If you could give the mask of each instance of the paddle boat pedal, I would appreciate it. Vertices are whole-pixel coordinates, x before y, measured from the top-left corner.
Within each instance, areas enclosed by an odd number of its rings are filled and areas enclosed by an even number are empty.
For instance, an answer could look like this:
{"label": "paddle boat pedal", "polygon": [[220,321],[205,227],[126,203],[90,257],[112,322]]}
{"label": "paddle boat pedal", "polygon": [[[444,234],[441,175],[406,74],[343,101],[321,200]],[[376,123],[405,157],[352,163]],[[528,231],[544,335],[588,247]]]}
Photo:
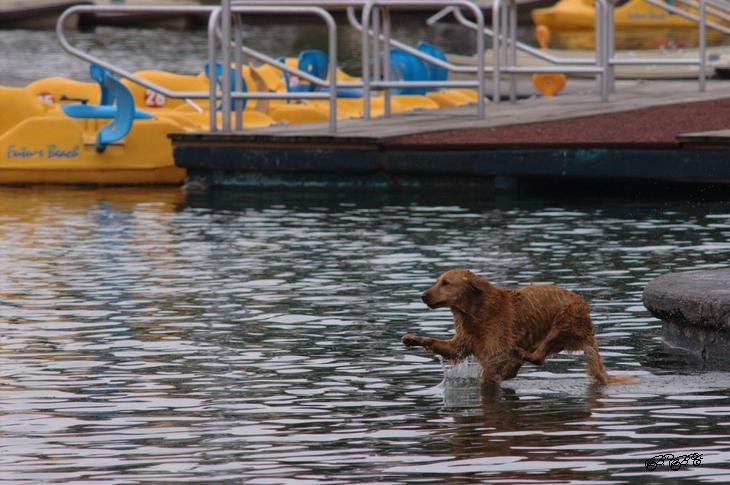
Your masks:
{"label": "paddle boat pedal", "polygon": [[61,107],[64,113],[71,118],[84,119],[111,119],[112,121],[104,126],[97,134],[94,144],[98,153],[103,153],[108,145],[120,141],[130,132],[134,119],[152,119],[152,115],[136,109],[133,98],[129,90],[115,76],[99,66],[92,64],[90,68],[90,76],[101,86],[101,100],[99,105],[91,105],[83,101],[78,104],[62,105]]}

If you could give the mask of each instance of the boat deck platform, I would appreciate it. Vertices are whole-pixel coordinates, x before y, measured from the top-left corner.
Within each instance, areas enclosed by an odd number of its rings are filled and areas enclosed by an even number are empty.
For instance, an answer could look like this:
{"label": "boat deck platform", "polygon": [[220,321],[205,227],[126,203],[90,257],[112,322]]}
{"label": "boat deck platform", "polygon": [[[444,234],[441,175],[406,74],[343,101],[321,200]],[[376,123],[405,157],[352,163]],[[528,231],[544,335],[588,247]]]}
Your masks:
{"label": "boat deck platform", "polygon": [[478,120],[474,107],[468,107],[402,114],[367,121],[362,119],[339,121],[337,134],[328,134],[326,125],[277,126],[228,134],[204,132],[172,134],[176,165],[187,168],[190,180],[212,185],[251,187],[316,187],[320,188],[383,187],[485,186],[508,185],[521,179],[574,181],[577,185],[587,181],[625,180],[717,184],[730,184],[730,84],[726,81],[708,81],[706,92],[698,93],[696,81],[621,81],[607,103],[602,103],[595,92],[575,92],[561,96],[488,104],[486,119]]}

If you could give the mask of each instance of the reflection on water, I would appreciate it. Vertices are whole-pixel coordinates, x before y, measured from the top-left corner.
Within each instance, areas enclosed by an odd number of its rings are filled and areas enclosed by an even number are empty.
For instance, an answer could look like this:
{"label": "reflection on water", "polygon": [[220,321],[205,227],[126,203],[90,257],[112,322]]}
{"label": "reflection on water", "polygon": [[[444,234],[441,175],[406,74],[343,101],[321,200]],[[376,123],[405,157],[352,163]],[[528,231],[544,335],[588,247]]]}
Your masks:
{"label": "reflection on water", "polygon": [[[234,196],[226,193],[185,198],[178,189],[43,189],[0,189],[0,470],[7,483],[50,482],[212,481],[341,483],[434,481],[626,482],[664,478],[726,483],[730,478],[730,378],[667,354],[660,342],[660,324],[641,306],[641,291],[648,280],[668,270],[725,266],[730,254],[730,205],[723,203],[687,203],[612,200],[571,202],[504,199],[456,202],[369,194],[319,197],[280,193]],[[447,310],[429,311],[418,298],[436,274],[451,266],[467,266],[502,285],[552,281],[584,294],[590,301],[608,370],[639,375],[641,385],[598,388],[588,384],[580,355],[560,354],[542,368],[526,365],[517,378],[499,387],[479,387],[470,368],[444,369],[434,356],[401,347],[399,336],[407,331],[447,337],[452,328]],[[703,453],[701,466],[647,471],[644,461],[660,453]]]}

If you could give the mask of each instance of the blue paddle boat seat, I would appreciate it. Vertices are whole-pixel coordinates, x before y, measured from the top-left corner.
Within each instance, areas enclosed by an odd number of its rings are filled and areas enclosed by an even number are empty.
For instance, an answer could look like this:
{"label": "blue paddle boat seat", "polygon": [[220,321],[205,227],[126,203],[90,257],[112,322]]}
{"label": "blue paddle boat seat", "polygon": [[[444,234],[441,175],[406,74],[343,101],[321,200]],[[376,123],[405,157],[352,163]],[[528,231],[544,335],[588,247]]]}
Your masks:
{"label": "blue paddle boat seat", "polygon": [[[233,68],[230,68],[230,91],[232,92],[236,90],[237,78],[240,79],[241,85],[241,90],[245,93],[248,89],[245,78]],[[222,80],[223,68],[221,64],[216,62],[214,72],[216,86],[221,87],[222,85]],[[204,65],[204,72],[207,77],[210,77],[210,68],[207,62]],[[240,100],[242,110],[246,108],[247,103],[247,99],[244,98]],[[231,100],[231,109],[235,109],[236,100]],[[222,103],[217,106],[217,110],[221,110],[222,106]]]}
{"label": "blue paddle boat seat", "polygon": [[[329,65],[329,60],[327,54],[322,51],[314,49],[301,51],[298,57],[298,69],[323,80],[327,80]],[[294,82],[293,77],[285,69],[283,72],[284,81],[288,92],[328,92],[329,88],[325,86],[319,86],[313,83],[307,81],[303,82]],[[337,88],[337,97],[346,98],[362,98],[362,89],[356,88]],[[285,63],[285,58],[281,57],[277,59],[280,63]]]}
{"label": "blue paddle boat seat", "polygon": [[90,77],[98,83],[101,89],[101,100],[99,105],[80,104],[62,105],[62,109],[66,115],[72,118],[89,119],[111,119],[112,121],[104,126],[97,134],[95,145],[97,152],[102,153],[108,144],[117,142],[125,137],[129,133],[135,119],[149,119],[153,116],[143,111],[135,109],[134,100],[129,90],[112,73],[93,63],[90,67]]}
{"label": "blue paddle boat seat", "polygon": [[[410,53],[397,49],[391,49],[391,66],[395,79],[406,81],[445,81],[448,77],[448,70],[444,68],[423,60]],[[425,54],[429,55],[443,61],[447,61],[445,53],[438,47],[432,44],[425,42],[419,42],[417,49]],[[411,87],[413,88],[400,88],[394,91],[398,94],[413,94],[424,95],[428,92],[439,90],[437,88]]]}
{"label": "blue paddle boat seat", "polygon": [[[447,69],[422,60],[414,55],[399,49],[391,49],[391,71],[395,80],[414,81],[445,81],[448,77]],[[314,49],[301,51],[298,57],[298,69],[324,80],[327,80],[329,62],[328,57],[323,51]],[[287,71],[282,71],[287,91],[292,92],[300,92],[327,91],[327,87],[321,87],[309,82],[295,82]],[[446,55],[441,48],[426,42],[419,42],[417,49],[422,52],[443,61],[447,61]],[[428,92],[437,90],[437,88],[428,88],[413,87],[393,89],[394,94],[417,95],[424,95]],[[362,89],[356,88],[338,88],[336,96],[344,98],[362,98]],[[285,63],[285,57],[279,57],[279,62]]]}

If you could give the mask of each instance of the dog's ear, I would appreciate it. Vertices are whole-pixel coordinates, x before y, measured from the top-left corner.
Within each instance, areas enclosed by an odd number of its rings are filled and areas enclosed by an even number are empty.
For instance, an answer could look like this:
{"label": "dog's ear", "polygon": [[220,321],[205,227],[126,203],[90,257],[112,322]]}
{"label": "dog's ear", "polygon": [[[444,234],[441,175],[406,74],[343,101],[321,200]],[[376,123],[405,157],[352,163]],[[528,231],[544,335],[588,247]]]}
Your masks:
{"label": "dog's ear", "polygon": [[463,277],[464,282],[469,289],[476,293],[484,293],[487,289],[485,282],[472,273],[470,272]]}

